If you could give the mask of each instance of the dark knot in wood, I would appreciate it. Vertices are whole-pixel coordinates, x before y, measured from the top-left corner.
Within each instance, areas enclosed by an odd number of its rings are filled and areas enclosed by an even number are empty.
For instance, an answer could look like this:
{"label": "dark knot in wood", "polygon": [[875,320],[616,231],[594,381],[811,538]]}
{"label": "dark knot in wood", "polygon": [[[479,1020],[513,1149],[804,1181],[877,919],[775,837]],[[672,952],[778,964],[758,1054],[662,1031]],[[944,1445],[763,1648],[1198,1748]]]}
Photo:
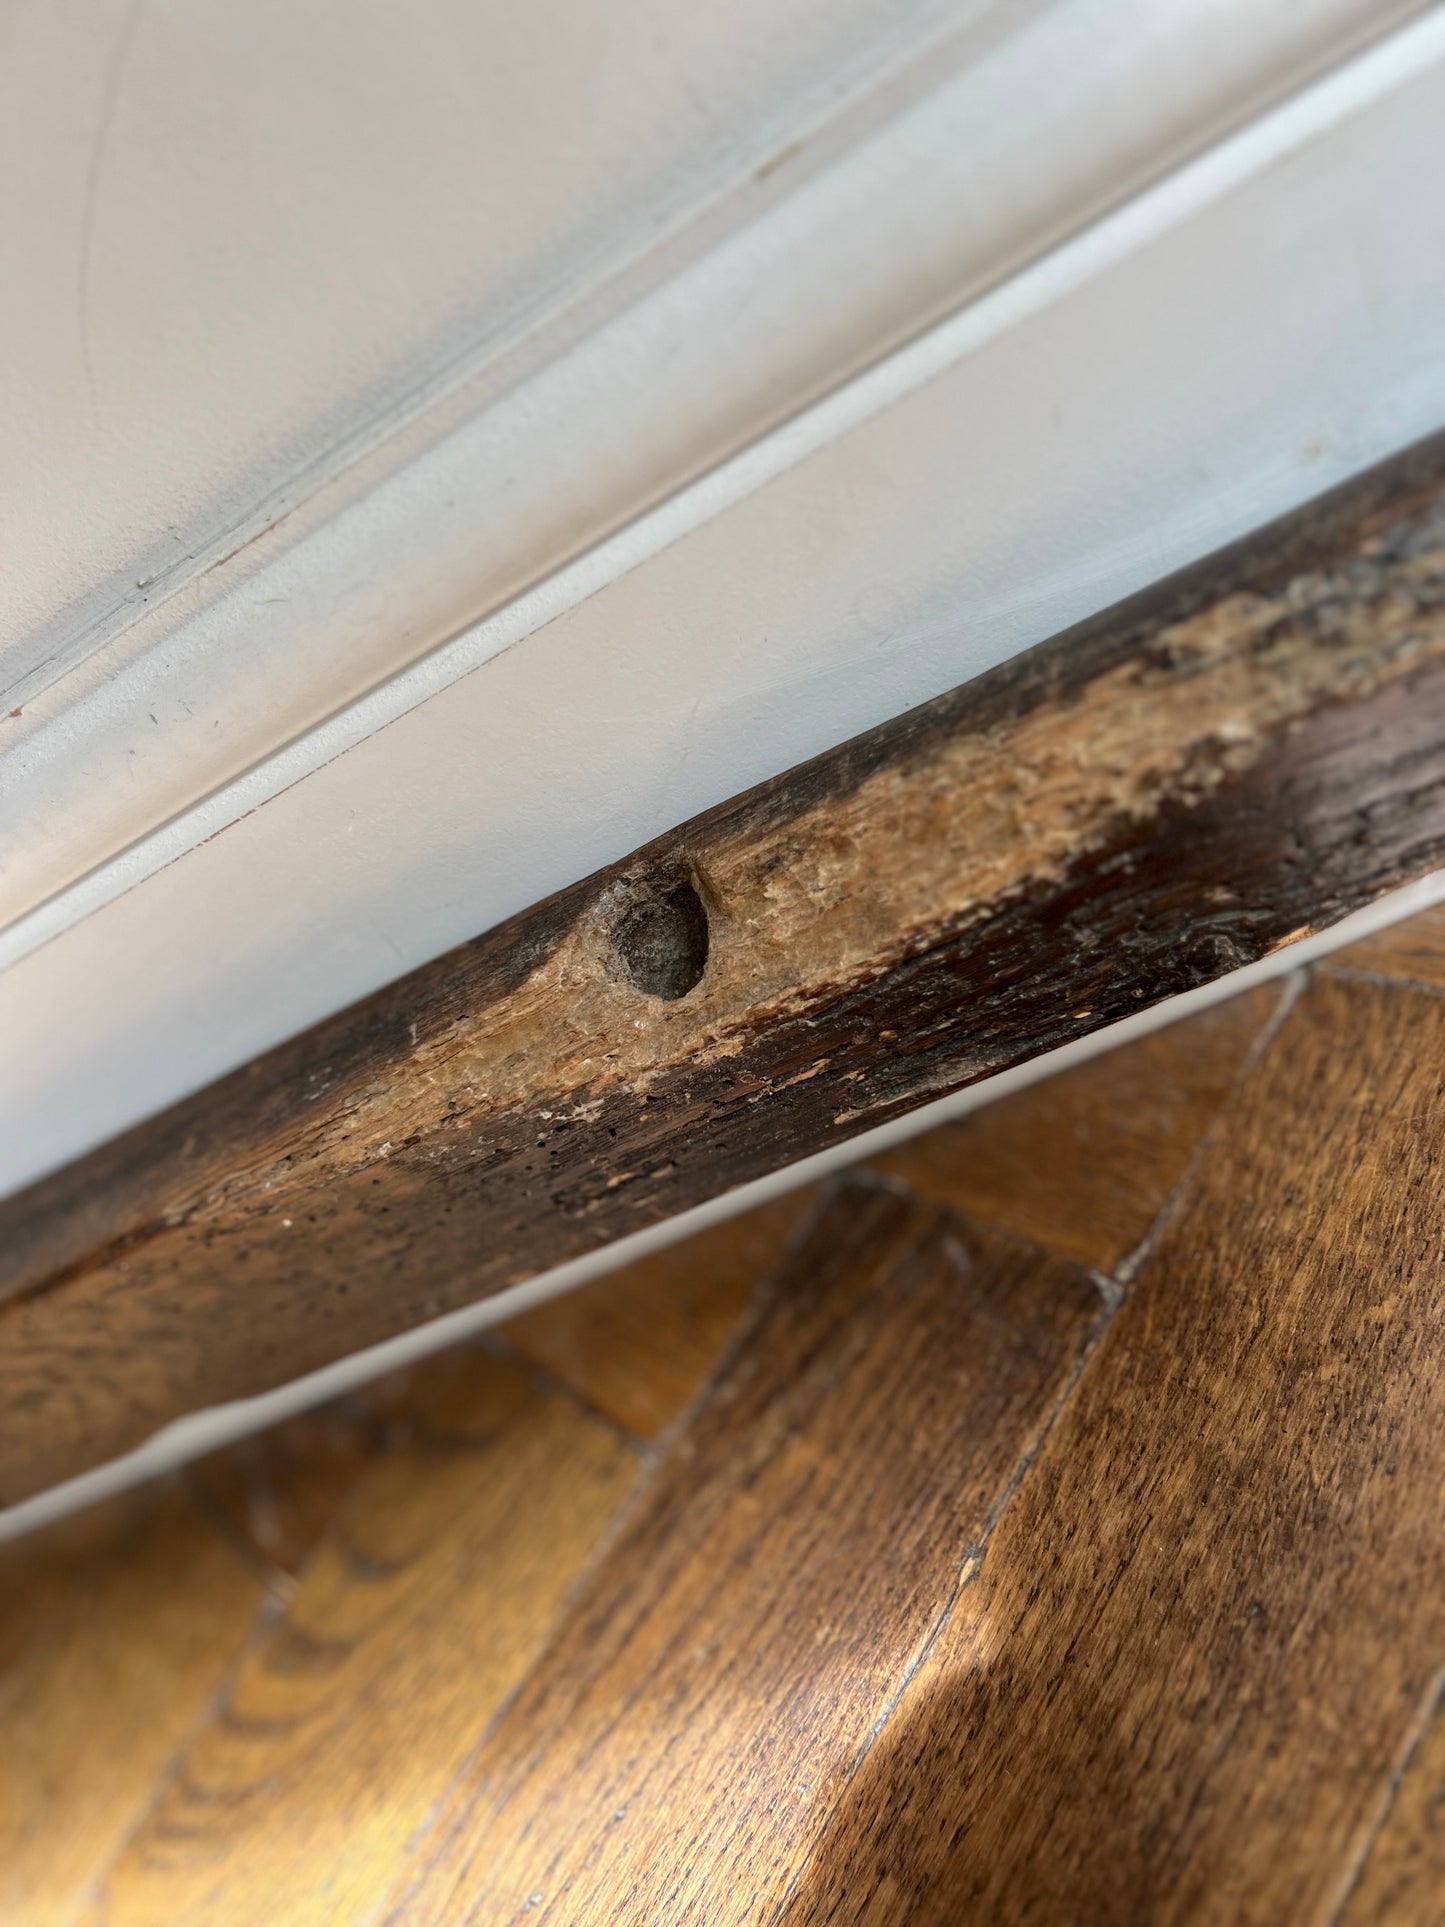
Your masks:
{"label": "dark knot in wood", "polygon": [[709,928],[706,908],[690,880],[675,879],[648,889],[627,909],[613,931],[612,943],[631,980],[641,991],[669,1002],[686,996],[701,980],[708,960]]}

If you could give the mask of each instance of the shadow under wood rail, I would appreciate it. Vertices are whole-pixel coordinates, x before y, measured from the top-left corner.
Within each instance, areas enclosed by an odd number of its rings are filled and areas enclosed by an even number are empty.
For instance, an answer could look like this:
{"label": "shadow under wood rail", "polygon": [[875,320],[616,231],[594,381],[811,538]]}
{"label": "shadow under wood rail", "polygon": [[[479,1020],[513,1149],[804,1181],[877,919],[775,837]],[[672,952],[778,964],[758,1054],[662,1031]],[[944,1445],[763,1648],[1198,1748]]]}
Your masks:
{"label": "shadow under wood rail", "polygon": [[0,1206],[0,1502],[10,1503],[133,1447],[166,1421],[215,1402],[257,1393],[601,1245],[1241,965],[1436,866],[1445,856],[1445,436],[1420,445],[1306,509],[961,688],[739,797],[406,977]]}

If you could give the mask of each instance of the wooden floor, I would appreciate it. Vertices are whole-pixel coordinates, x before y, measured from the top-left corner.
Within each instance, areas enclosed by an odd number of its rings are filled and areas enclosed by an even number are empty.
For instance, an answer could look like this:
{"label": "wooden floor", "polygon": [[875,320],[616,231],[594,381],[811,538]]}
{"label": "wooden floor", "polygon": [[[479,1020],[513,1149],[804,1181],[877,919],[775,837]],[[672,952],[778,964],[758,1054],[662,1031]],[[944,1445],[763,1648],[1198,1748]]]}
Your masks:
{"label": "wooden floor", "polygon": [[1398,1922],[1445,1921],[1445,917],[1431,912],[1288,984],[1256,991],[901,1148],[829,1189],[794,1196],[537,1311],[489,1338],[0,1552],[0,1923],[651,1923]]}

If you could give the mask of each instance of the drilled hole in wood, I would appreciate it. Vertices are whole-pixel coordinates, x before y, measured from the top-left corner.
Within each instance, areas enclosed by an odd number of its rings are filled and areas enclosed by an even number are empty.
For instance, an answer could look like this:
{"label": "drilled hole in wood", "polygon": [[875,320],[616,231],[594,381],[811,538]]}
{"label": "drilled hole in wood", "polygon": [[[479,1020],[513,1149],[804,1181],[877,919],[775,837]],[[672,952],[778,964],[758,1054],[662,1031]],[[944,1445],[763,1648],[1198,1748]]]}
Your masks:
{"label": "drilled hole in wood", "polygon": [[694,886],[682,880],[653,890],[629,907],[612,935],[615,948],[632,982],[645,993],[669,1001],[680,999],[699,984],[708,960],[709,932],[707,912]]}

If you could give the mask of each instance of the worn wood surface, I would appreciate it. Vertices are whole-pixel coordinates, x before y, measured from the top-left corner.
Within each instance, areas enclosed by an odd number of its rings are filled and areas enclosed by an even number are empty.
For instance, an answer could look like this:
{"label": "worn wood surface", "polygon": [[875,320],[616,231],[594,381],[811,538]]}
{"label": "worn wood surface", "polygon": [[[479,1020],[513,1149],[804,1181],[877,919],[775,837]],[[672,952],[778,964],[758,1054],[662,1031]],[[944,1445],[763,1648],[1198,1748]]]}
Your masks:
{"label": "worn wood surface", "polygon": [[1128,606],[741,798],[421,971],[0,1209],[0,1501],[10,1501],[136,1443],[178,1412],[269,1386],[648,1223],[1248,960],[1439,862],[1445,853],[1445,442],[1434,443]]}
{"label": "worn wood surface", "polygon": [[[776,1208],[749,1231],[719,1226],[671,1270],[652,1260],[583,1290],[604,1363],[590,1379],[562,1334],[447,1353],[127,1500],[0,1553],[0,1915],[9,1927],[108,1922],[624,1921],[631,1927],[827,1921],[1384,1923],[1431,1927],[1443,1916],[1440,1683],[1445,1662],[1445,1333],[1439,1253],[1445,1142],[1445,996],[1324,964],[1282,1017],[1263,1002],[1080,1066],[1059,1098],[992,1107],[989,1177],[968,1217],[915,1193],[900,1170],[834,1185],[797,1229]],[[1092,1279],[1059,1255],[1135,1222],[1154,1195],[1143,1255]],[[1053,1167],[1090,1111],[1108,1125],[1074,1194],[1085,1231],[1071,1230]],[[937,1187],[975,1162],[968,1134],[945,1130],[912,1166]],[[1141,1149],[1152,1116],[1183,1173],[1169,1192]],[[632,1442],[602,1411],[629,1409],[662,1443]],[[1443,933],[1422,920],[1399,941],[1437,956]],[[1020,1178],[1031,1149],[1040,1164],[1036,1223]],[[982,1224],[992,1207],[1023,1239]]]}

